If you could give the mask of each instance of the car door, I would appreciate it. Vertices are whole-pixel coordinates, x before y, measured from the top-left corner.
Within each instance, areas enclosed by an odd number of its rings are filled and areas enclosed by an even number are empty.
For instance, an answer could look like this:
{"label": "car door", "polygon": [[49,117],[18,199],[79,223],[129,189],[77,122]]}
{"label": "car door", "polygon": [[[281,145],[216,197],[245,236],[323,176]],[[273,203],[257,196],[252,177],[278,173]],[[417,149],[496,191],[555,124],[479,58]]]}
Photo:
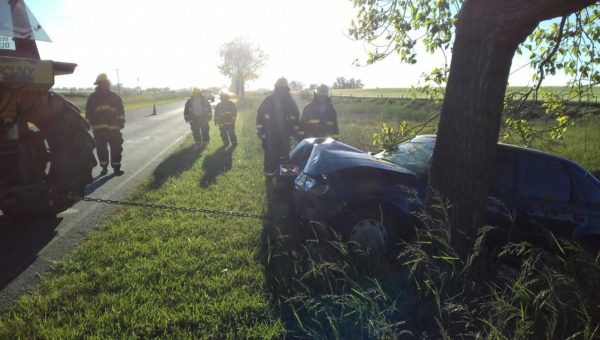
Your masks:
{"label": "car door", "polygon": [[523,232],[523,230],[513,228],[516,217],[516,188],[518,157],[517,153],[509,148],[499,145],[496,153],[495,168],[490,193],[487,200],[486,209],[486,224],[497,228],[488,234],[488,239],[492,244],[502,245],[510,240],[523,238],[522,236],[514,237],[513,234]]}
{"label": "car door", "polygon": [[590,173],[576,164],[571,164],[569,170],[574,181],[578,197],[585,202],[580,212],[574,215],[574,218],[582,222],[581,226],[575,231],[575,238],[582,239],[582,238],[591,237],[595,239],[600,239],[600,182]]}
{"label": "car door", "polygon": [[577,198],[572,179],[564,161],[548,155],[522,151],[519,155],[516,192],[518,197],[516,226],[524,237],[525,241],[541,244],[546,240],[545,229],[553,233],[556,237],[571,238],[578,227],[586,221],[579,216],[585,209],[585,204]]}

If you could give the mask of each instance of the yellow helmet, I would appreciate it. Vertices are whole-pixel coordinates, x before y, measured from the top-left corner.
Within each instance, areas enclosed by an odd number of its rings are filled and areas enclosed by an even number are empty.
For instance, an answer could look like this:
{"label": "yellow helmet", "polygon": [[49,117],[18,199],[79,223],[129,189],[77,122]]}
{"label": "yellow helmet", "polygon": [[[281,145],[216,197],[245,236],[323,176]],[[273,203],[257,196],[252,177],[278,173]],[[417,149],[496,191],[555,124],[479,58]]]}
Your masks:
{"label": "yellow helmet", "polygon": [[288,82],[286,78],[285,77],[281,77],[276,81],[275,86],[277,88],[288,88],[289,90]]}
{"label": "yellow helmet", "polygon": [[232,97],[232,95],[227,91],[221,91],[219,94],[220,98],[223,99],[228,99]]}
{"label": "yellow helmet", "polygon": [[195,86],[192,90],[192,95],[200,95],[201,93],[201,89],[196,87]]}
{"label": "yellow helmet", "polygon": [[94,83],[94,85],[98,85],[103,83],[108,84],[106,83],[110,83],[110,81],[105,73],[102,73],[98,75]]}
{"label": "yellow helmet", "polygon": [[316,95],[329,97],[329,93],[330,94],[328,86],[322,84],[318,86],[316,90]]}

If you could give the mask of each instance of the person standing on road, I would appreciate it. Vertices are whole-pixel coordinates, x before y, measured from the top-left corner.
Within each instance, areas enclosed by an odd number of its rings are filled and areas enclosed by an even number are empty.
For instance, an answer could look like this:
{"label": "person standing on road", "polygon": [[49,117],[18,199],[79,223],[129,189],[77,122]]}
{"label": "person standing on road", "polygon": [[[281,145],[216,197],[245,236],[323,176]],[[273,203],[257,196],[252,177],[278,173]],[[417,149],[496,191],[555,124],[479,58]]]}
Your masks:
{"label": "person standing on road", "polygon": [[282,157],[289,157],[290,143],[290,138],[294,136],[298,136],[299,128],[298,124],[299,112],[297,105],[291,96],[287,80],[283,78],[276,80],[274,92],[265,98],[258,109],[256,121],[257,133],[258,137],[262,140],[262,145],[264,152],[264,167],[265,175],[270,176],[275,175]]}
{"label": "person standing on road", "polygon": [[209,132],[209,122],[212,118],[212,109],[207,99],[202,94],[200,89],[194,87],[191,98],[186,101],[184,111],[184,118],[186,122],[190,123],[191,130],[196,144],[207,145],[210,139]]}
{"label": "person standing on road", "polygon": [[110,81],[105,73],[102,73],[97,76],[95,83],[96,87],[94,92],[88,97],[86,105],[86,118],[92,127],[97,150],[97,155],[99,163],[102,168],[101,175],[105,175],[108,173],[109,155],[108,147],[110,147],[110,163],[116,176],[121,176],[124,172],[121,168],[123,136],[120,130],[124,128],[125,120],[125,115],[124,108],[121,97],[110,90]]}
{"label": "person standing on road", "polygon": [[225,147],[229,146],[230,142],[232,146],[237,146],[237,137],[235,133],[235,124],[237,116],[237,107],[230,99],[230,94],[224,91],[220,93],[220,101],[215,108],[215,125],[219,127],[222,140]]}
{"label": "person standing on road", "polygon": [[317,88],[312,102],[305,107],[300,122],[300,135],[305,138],[320,137],[331,137],[337,140],[338,136],[337,112],[332,104],[329,94],[329,88],[323,84],[317,87]]}

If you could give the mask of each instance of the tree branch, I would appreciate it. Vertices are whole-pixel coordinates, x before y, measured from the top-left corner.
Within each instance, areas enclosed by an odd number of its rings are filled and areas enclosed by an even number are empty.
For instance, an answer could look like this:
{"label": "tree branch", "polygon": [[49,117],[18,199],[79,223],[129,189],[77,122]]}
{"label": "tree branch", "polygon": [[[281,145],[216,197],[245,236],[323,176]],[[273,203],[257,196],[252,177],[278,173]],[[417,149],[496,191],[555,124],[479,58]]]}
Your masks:
{"label": "tree branch", "polygon": [[536,98],[541,85],[545,77],[544,71],[544,67],[549,63],[556,54],[561,44],[563,36],[564,30],[565,25],[567,20],[567,16],[566,15],[562,17],[557,38],[554,46],[545,59],[540,63],[539,68],[540,77],[535,87],[535,96]]}

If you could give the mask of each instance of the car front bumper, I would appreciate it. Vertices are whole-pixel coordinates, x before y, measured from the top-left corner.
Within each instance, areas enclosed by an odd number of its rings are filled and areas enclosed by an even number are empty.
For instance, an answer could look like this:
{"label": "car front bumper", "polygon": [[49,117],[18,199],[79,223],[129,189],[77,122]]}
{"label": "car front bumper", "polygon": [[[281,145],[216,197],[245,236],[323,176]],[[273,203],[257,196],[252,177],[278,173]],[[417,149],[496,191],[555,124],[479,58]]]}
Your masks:
{"label": "car front bumper", "polygon": [[344,208],[345,204],[344,201],[339,198],[333,197],[334,195],[329,194],[317,196],[310,193],[294,190],[293,193],[291,205],[291,216],[295,219],[302,222],[315,221],[326,223],[330,222],[339,215]]}

